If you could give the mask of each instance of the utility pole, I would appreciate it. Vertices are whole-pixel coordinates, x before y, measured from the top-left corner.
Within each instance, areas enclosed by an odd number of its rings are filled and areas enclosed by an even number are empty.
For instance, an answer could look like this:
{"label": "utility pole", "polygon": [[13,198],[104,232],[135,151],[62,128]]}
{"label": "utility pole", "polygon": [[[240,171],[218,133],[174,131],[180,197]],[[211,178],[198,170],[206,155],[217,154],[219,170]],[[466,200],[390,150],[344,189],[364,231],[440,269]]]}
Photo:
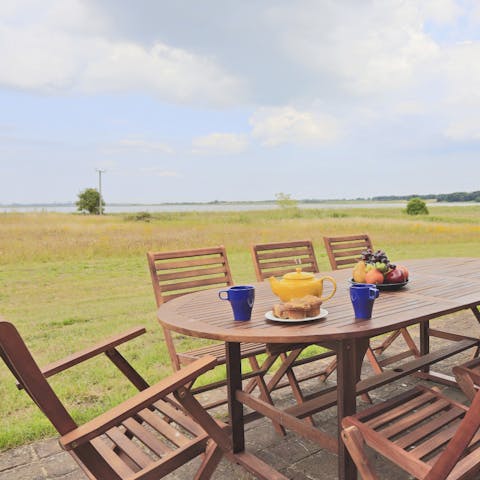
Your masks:
{"label": "utility pole", "polygon": [[96,169],[99,175],[99,215],[102,215],[102,173],[104,173],[106,171],[101,169]]}

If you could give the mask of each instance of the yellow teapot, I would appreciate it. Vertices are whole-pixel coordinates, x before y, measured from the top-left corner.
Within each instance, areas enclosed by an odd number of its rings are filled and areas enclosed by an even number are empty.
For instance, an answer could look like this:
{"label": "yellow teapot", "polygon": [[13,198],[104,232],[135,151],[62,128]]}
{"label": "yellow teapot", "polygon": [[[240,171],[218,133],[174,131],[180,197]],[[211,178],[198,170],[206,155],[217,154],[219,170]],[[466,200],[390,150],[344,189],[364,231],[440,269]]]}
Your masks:
{"label": "yellow teapot", "polygon": [[[321,298],[322,303],[323,302],[331,298],[336,292],[336,282],[332,277],[326,276],[316,279],[312,273],[302,272],[301,268],[296,268],[296,271],[285,274],[281,280],[279,280],[272,276],[269,279],[273,293],[277,295],[282,301],[287,302],[294,298],[303,297],[307,295],[313,295]],[[331,282],[333,286],[333,291],[327,296],[322,299],[323,285],[324,280],[327,280]]]}

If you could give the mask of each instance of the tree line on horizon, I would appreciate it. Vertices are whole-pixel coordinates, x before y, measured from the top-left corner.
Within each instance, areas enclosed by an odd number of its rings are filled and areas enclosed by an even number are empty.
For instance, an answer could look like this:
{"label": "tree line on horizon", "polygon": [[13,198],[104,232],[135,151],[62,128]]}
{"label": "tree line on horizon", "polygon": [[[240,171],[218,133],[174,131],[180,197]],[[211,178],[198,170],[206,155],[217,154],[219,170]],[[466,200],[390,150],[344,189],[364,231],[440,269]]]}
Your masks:
{"label": "tree line on horizon", "polygon": [[445,194],[434,194],[422,195],[416,194],[401,196],[390,195],[386,196],[380,196],[372,197],[371,200],[383,201],[388,200],[409,200],[413,198],[419,198],[425,200],[435,200],[439,202],[480,202],[480,191],[475,191],[471,192],[457,192]]}

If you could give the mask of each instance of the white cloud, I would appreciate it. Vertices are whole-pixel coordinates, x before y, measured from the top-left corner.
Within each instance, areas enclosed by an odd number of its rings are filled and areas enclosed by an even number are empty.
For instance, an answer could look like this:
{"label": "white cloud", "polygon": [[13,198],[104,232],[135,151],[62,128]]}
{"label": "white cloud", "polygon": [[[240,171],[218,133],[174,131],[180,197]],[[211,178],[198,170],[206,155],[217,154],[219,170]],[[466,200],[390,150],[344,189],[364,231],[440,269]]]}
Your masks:
{"label": "white cloud", "polygon": [[[9,67],[0,69],[0,85],[51,93],[62,91],[87,93],[137,91],[149,92],[163,99],[179,102],[202,103],[221,105],[229,104],[234,99],[241,98],[244,93],[242,82],[227,72],[210,57],[198,54],[157,41],[147,47],[133,41],[115,40],[102,33],[103,20],[93,16],[77,0],[56,1],[43,5],[33,1],[29,6],[33,11],[21,18],[22,9],[3,9],[0,26],[0,55],[3,65]],[[32,14],[36,11],[39,19]]]}
{"label": "white cloud", "polygon": [[192,142],[193,149],[193,153],[198,154],[207,154],[230,155],[238,154],[244,151],[248,145],[248,141],[245,135],[226,133],[213,133],[205,136],[194,138]]}
{"label": "white cloud", "polygon": [[257,138],[266,146],[277,146],[284,143],[291,143],[301,145],[317,145],[331,142],[337,139],[339,135],[339,128],[338,123],[333,117],[323,114],[317,114],[305,111],[299,111],[291,106],[283,107],[261,108],[254,113],[250,119],[250,122],[253,128],[252,132],[253,136]]}
{"label": "white cloud", "polygon": [[367,9],[363,2],[318,2],[308,0],[303,2],[303,8],[296,3],[281,7],[271,11],[272,22],[283,24],[284,28],[280,34],[283,47],[293,61],[320,78],[330,78],[329,82],[336,82],[355,95],[376,94],[393,91],[410,84],[416,80],[416,70],[426,62],[432,61],[438,53],[438,45],[423,32],[422,17],[416,2],[409,1],[399,2],[372,2]]}

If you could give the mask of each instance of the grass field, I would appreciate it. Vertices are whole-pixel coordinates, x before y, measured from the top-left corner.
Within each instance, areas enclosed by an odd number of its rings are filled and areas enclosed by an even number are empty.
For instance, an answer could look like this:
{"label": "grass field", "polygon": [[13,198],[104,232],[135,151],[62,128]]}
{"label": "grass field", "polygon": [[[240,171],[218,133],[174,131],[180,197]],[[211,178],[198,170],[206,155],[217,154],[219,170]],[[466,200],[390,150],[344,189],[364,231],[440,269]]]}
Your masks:
{"label": "grass field", "polygon": [[[249,251],[251,243],[309,238],[313,240],[321,269],[328,270],[328,261],[323,246],[322,236],[365,232],[370,234],[376,247],[386,250],[393,261],[411,258],[451,256],[480,256],[480,206],[463,207],[432,207],[430,216],[409,217],[399,209],[286,210],[218,213],[174,213],[154,214],[150,222],[135,221],[135,215],[108,215],[100,217],[47,213],[0,214],[0,315],[17,326],[41,366],[105,337],[136,325],[146,325],[148,333],[120,349],[152,383],[171,371],[161,332],[155,317],[155,305],[145,258],[145,251],[192,248],[222,244],[226,247],[235,281],[239,283],[254,281],[254,272]],[[73,412],[77,422],[83,422],[133,393],[105,359],[100,358],[51,379],[54,389]],[[54,432],[24,392],[17,391],[11,373],[0,362],[0,450],[45,436],[51,436]],[[189,348],[193,339],[181,338],[181,348]]]}

